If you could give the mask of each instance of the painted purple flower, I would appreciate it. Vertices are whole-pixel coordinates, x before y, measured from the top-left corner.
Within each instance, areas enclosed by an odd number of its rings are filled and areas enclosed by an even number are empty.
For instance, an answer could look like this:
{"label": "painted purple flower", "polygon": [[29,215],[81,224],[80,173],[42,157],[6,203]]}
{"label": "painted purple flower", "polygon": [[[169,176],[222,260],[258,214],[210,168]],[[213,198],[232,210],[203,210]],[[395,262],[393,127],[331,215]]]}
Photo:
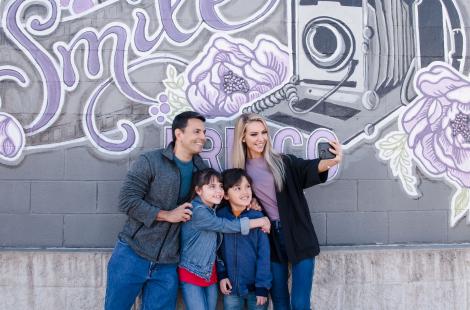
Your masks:
{"label": "painted purple flower", "polygon": [[443,63],[435,63],[419,73],[416,79],[416,91],[420,94],[404,113],[401,120],[402,127],[408,134],[408,145],[412,150],[415,157],[426,171],[433,176],[445,175],[464,187],[470,187],[470,82],[451,67]]}
{"label": "painted purple flower", "polygon": [[189,102],[195,110],[210,118],[221,116],[231,116],[238,112],[241,106],[258,98],[262,95],[271,91],[278,86],[283,84],[288,77],[288,53],[280,47],[278,43],[268,39],[259,39],[254,49],[246,42],[239,39],[228,39],[224,37],[217,37],[209,46],[189,68],[188,78],[189,84],[186,93]]}
{"label": "painted purple flower", "polygon": [[95,6],[98,1],[94,0],[60,0],[60,3],[61,7],[68,7],[71,13],[74,14],[78,14],[90,9]]}
{"label": "painted purple flower", "polygon": [[0,158],[8,160],[12,160],[16,158],[20,153],[23,149],[25,140],[24,137],[24,132],[22,128],[18,122],[11,116],[5,113],[0,113]]}

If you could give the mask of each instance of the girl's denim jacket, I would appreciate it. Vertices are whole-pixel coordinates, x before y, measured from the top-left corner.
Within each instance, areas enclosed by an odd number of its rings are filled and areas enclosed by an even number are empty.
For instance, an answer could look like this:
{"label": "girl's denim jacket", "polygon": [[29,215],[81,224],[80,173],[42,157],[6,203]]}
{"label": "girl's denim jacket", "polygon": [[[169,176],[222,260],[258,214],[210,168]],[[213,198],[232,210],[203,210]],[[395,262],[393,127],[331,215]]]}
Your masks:
{"label": "girl's denim jacket", "polygon": [[209,280],[211,275],[212,269],[216,259],[216,252],[221,243],[222,237],[221,233],[241,233],[246,236],[249,232],[249,219],[245,217],[235,220],[231,220],[217,217],[214,208],[211,208],[204,204],[198,196],[192,202],[192,219],[182,225],[181,236],[181,254],[179,266],[202,278]]}

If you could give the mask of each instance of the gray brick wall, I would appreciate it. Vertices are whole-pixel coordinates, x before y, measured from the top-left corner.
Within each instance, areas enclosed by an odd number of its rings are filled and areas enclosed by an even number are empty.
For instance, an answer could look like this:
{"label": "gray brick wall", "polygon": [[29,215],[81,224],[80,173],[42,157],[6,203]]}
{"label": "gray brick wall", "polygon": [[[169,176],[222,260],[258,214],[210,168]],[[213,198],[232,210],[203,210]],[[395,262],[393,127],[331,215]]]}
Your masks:
{"label": "gray brick wall", "polygon": [[[89,148],[74,147],[70,149],[31,154],[18,167],[0,166],[0,246],[13,247],[112,247],[126,218],[118,210],[118,197],[122,181],[129,166],[129,158],[136,158],[142,149],[131,154],[125,159],[109,159],[97,158]],[[425,179],[419,187],[423,194],[419,199],[412,199],[403,192],[398,181],[389,176],[386,165],[381,163],[370,154],[374,150],[368,146],[346,153],[344,164],[337,180],[304,191],[310,206],[311,216],[321,245],[351,245],[411,243],[438,243],[469,242],[470,226],[463,220],[453,228],[449,226],[449,200],[452,192],[447,184]],[[378,172],[372,174],[371,169]]]}
{"label": "gray brick wall", "polygon": [[[87,77],[83,71],[82,50],[77,52],[80,87],[73,91],[66,91],[63,110],[59,111],[54,126],[37,135],[27,136],[27,151],[18,163],[0,163],[0,247],[112,247],[126,218],[118,209],[118,196],[122,182],[130,166],[140,153],[164,144],[164,128],[151,119],[139,125],[139,143],[134,151],[125,155],[117,156],[99,153],[85,137],[81,121],[84,104],[99,81]],[[470,242],[470,221],[465,219],[450,227],[450,201],[455,190],[441,179],[431,179],[419,171],[421,197],[411,199],[403,190],[399,180],[394,177],[389,167],[378,159],[374,138],[357,144],[346,151],[339,175],[332,182],[305,190],[312,219],[321,245],[345,245]],[[8,112],[18,118],[25,127],[38,115],[43,94],[42,77],[27,58],[4,34],[4,30],[0,29],[0,65],[13,64],[25,70],[32,81],[27,88],[22,88],[10,81],[0,81],[1,112]],[[158,23],[154,4],[113,1],[113,5],[80,18],[60,24],[51,36],[42,36],[37,38],[46,50],[52,51],[52,45],[57,41],[69,42],[72,37],[87,25],[102,29],[109,23],[117,20],[133,28],[132,9],[144,8],[150,17],[150,34]],[[109,88],[103,95],[103,103],[96,106],[97,127],[115,128],[117,121],[122,119],[143,120],[148,117],[148,106],[136,104],[121,94],[117,88]],[[239,32],[230,32],[231,37],[252,40],[260,35],[271,36],[286,47],[291,47],[288,34],[295,23],[287,14],[289,1],[280,1],[267,20]],[[150,96],[156,97],[163,88],[164,67],[155,68],[150,66],[139,72],[130,72],[132,82]],[[195,41],[187,46],[176,47],[165,40],[157,51],[183,58],[190,62],[196,58],[215,31],[205,29]],[[393,92],[381,98],[379,109],[383,108],[384,115],[393,111],[401,100],[398,86]],[[225,11],[229,20],[245,16],[251,5],[241,6],[236,1],[227,4]],[[104,45],[104,70],[108,75],[112,45],[108,40]],[[233,119],[207,124],[224,136],[226,124],[233,125]],[[198,17],[186,6],[179,23],[195,22]],[[353,117],[350,122],[373,121],[372,110]],[[286,146],[297,154],[305,154],[305,145],[299,146],[287,141]],[[470,5],[458,0],[464,19],[468,20]],[[221,149],[218,160],[223,165],[228,150]],[[397,128],[395,123],[378,134],[382,136]],[[0,1],[0,14],[4,13],[7,1]],[[68,142],[60,146],[44,146],[51,142]],[[138,60],[131,50],[128,61]],[[28,14],[34,15],[38,7],[28,9]],[[120,134],[107,134],[107,137],[121,138]],[[288,51],[290,62],[294,56],[293,51]],[[180,73],[186,68],[182,64],[178,69]],[[283,102],[276,106],[282,112]],[[253,5],[260,7],[261,0]],[[306,144],[307,134],[302,137]]]}

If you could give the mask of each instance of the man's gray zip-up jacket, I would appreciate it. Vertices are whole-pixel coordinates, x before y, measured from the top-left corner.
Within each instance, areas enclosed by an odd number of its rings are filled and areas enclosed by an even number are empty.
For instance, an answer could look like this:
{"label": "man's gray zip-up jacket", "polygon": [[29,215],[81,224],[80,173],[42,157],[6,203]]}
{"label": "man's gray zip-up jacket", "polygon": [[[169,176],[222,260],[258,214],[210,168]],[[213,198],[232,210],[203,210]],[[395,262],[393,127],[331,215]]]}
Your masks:
{"label": "man's gray zip-up jacket", "polygon": [[[123,229],[119,235],[120,239],[128,243],[131,248],[139,255],[151,261],[161,263],[179,263],[180,229],[180,223],[171,223],[163,221],[156,221],[157,214],[161,210],[168,211],[177,208],[180,184],[180,172],[174,161],[173,145],[171,143],[167,148],[155,150],[140,155],[129,171],[122,187],[119,198],[119,206],[121,211],[126,213],[128,217]],[[193,157],[194,169],[199,170],[207,168],[199,155]]]}

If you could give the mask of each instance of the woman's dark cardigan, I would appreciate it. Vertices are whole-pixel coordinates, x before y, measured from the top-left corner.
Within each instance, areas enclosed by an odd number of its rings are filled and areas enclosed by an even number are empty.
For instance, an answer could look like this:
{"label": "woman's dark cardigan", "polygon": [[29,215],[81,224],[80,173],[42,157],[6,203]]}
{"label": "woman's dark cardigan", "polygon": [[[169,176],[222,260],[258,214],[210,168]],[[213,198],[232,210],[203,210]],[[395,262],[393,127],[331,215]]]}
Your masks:
{"label": "woman's dark cardigan", "polygon": [[[284,186],[281,192],[277,192],[276,195],[282,229],[285,241],[287,255],[290,262],[295,263],[306,258],[316,257],[320,251],[317,237],[312,223],[308,206],[303,190],[317,184],[323,183],[327,180],[328,172],[319,173],[318,170],[319,159],[306,160],[290,155],[282,155],[285,168]],[[271,255],[271,260],[278,262],[286,262],[284,257],[279,254],[279,241],[275,233],[270,233]]]}

